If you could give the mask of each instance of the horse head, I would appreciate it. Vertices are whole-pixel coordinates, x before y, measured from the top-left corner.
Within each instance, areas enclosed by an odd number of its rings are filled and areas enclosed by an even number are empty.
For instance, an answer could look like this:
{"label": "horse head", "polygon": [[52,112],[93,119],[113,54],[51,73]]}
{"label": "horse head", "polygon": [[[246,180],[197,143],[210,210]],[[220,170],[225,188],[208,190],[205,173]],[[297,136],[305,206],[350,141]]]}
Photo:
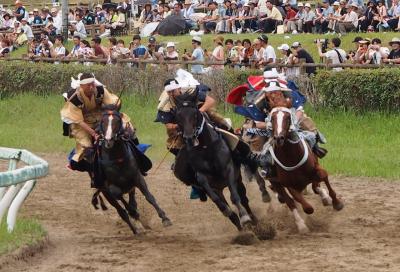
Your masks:
{"label": "horse head", "polygon": [[275,142],[278,146],[282,146],[287,138],[287,137],[289,133],[292,122],[291,114],[292,116],[292,114],[290,109],[286,107],[276,107],[271,110],[269,118],[272,125],[272,135]]}
{"label": "horse head", "polygon": [[196,145],[197,139],[200,133],[200,126],[202,126],[204,118],[198,109],[198,99],[197,92],[191,94],[185,93],[176,97],[175,96],[176,108],[176,120],[179,127],[183,133],[183,137],[188,147],[192,147]]}
{"label": "horse head", "polygon": [[99,126],[99,131],[102,139],[104,140],[104,148],[109,149],[113,147],[115,142],[123,133],[123,125],[121,113],[118,111],[118,107],[115,105],[107,105],[102,107],[102,117]]}

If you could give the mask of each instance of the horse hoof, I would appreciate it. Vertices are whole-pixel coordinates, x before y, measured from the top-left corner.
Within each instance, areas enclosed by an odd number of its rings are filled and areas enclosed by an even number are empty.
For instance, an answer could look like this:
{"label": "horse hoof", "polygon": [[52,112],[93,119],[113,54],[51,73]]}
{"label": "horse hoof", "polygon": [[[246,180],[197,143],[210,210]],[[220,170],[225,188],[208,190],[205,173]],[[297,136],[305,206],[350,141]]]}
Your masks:
{"label": "horse hoof", "polygon": [[242,226],[249,225],[253,222],[252,221],[249,215],[245,215],[240,218],[240,222]]}
{"label": "horse hoof", "polygon": [[172,221],[171,223],[170,219],[166,218],[168,219],[164,219],[162,222],[163,226],[166,227],[172,226]]}
{"label": "horse hoof", "polygon": [[313,207],[309,206],[311,207],[303,207],[303,211],[307,214],[312,214],[314,211]]}
{"label": "horse hoof", "polygon": [[269,194],[267,193],[269,192],[266,192],[262,194],[262,200],[264,203],[268,203],[271,202],[271,198]]}
{"label": "horse hoof", "polygon": [[305,225],[298,225],[298,230],[300,234],[305,234],[310,232],[309,228],[304,224]]}
{"label": "horse hoof", "polygon": [[344,204],[340,201],[336,201],[338,202],[333,203],[333,208],[338,211],[342,210],[344,208]]}
{"label": "horse hoof", "polygon": [[322,198],[323,207],[324,206],[330,206],[332,203],[331,199],[327,197],[328,198]]}
{"label": "horse hoof", "polygon": [[145,232],[146,231],[144,227],[140,221],[138,220],[134,220],[133,225],[136,232],[136,234],[141,234]]}

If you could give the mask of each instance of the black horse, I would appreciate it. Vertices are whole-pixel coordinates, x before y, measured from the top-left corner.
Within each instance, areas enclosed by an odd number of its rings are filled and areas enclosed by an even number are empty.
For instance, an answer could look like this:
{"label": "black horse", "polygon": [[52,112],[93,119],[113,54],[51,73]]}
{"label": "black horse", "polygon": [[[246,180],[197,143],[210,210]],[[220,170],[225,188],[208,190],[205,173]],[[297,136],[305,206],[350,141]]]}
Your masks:
{"label": "black horse", "polygon": [[[242,230],[242,227],[250,223],[256,223],[257,219],[253,214],[249,206],[249,201],[246,195],[246,190],[242,180],[240,169],[240,162],[233,160],[232,152],[227,144],[215,127],[210,124],[205,116],[198,110],[197,103],[197,94],[184,94],[176,98],[176,121],[183,134],[185,145],[180,151],[176,158],[174,173],[176,177],[188,185],[193,185],[201,188],[212,200],[223,214],[228,217],[238,230]],[[238,208],[239,218],[236,213],[232,211],[223,194],[223,189],[229,187],[232,203]]]}
{"label": "black horse", "polygon": [[[126,138],[124,131],[121,113],[112,106],[107,106],[102,113],[102,118],[99,125],[100,140],[97,149],[97,165],[99,168],[97,173],[101,173],[101,177],[104,181],[104,186],[97,190],[93,196],[92,203],[97,210],[98,197],[100,197],[101,205],[104,210],[105,207],[99,194],[102,193],[109,203],[116,208],[120,216],[129,226],[135,235],[144,229],[139,220],[139,215],[135,198],[135,187],[139,189],[145,197],[148,202],[155,208],[164,226],[168,226],[173,225],[162,209],[158,205],[154,197],[149,190],[140,169],[141,164],[144,160],[148,160],[135,146],[132,141]],[[128,194],[129,198],[129,203],[124,199],[123,194]],[[131,223],[128,214],[134,219],[134,224]],[[118,201],[122,201],[123,208]]]}

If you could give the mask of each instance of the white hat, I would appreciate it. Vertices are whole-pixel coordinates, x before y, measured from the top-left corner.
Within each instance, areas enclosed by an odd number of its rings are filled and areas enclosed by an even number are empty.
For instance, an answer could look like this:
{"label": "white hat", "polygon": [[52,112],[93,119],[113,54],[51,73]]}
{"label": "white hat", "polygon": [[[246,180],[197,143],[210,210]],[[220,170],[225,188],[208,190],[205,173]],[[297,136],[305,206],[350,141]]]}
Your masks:
{"label": "white hat", "polygon": [[192,37],[192,41],[195,41],[201,43],[202,39],[201,41],[201,37],[197,36],[193,36],[195,37]]}
{"label": "white hat", "polygon": [[266,70],[263,74],[264,78],[269,80],[273,79],[277,79],[279,76],[278,72],[277,72],[276,68],[272,68],[271,70],[267,71]]}
{"label": "white hat", "polygon": [[337,1],[336,0],[333,4],[333,6],[340,6],[340,3]]}
{"label": "white hat", "polygon": [[99,8],[102,9],[102,5],[98,4],[98,6],[97,4],[95,8]]}
{"label": "white hat", "polygon": [[167,85],[164,86],[164,91],[168,92],[181,88],[181,87],[177,80],[174,80],[172,81]]}
{"label": "white hat", "polygon": [[280,46],[276,48],[279,50],[285,50],[286,51],[290,49],[289,45],[287,44],[283,44]]}
{"label": "white hat", "polygon": [[297,7],[298,6],[299,7],[303,7],[304,6],[303,3],[298,3]]}
{"label": "white hat", "polygon": [[351,6],[354,7],[358,8],[358,5],[356,3],[352,3]]}
{"label": "white hat", "polygon": [[32,10],[34,11],[32,12],[38,12],[40,11],[36,8]]}
{"label": "white hat", "polygon": [[169,47],[175,47],[175,43],[173,42],[168,42],[166,47],[168,48]]}
{"label": "white hat", "polygon": [[306,7],[312,8],[311,7],[310,3],[306,3],[305,6]]}
{"label": "white hat", "polygon": [[248,3],[246,3],[242,6],[245,7],[250,7]]}
{"label": "white hat", "polygon": [[54,8],[51,9],[51,13],[55,12],[56,14],[58,12],[57,8],[52,7]]}
{"label": "white hat", "polygon": [[392,39],[389,43],[389,45],[393,45],[391,44],[396,43],[400,44],[400,38],[395,37],[393,38]]}
{"label": "white hat", "polygon": [[301,44],[300,42],[294,42],[291,47],[294,48],[296,48],[302,45]]}

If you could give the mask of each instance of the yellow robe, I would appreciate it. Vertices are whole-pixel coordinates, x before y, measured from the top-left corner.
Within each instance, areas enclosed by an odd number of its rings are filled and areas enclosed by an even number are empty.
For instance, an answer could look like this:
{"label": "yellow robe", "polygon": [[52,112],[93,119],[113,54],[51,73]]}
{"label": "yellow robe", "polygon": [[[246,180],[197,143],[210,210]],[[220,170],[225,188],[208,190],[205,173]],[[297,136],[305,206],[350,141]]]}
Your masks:
{"label": "yellow robe", "polygon": [[[82,103],[82,106],[78,107],[68,100],[60,111],[62,120],[70,125],[70,137],[74,138],[76,142],[75,155],[71,158],[75,161],[80,161],[83,157],[84,148],[92,147],[92,136],[81,127],[79,123],[84,122],[89,125],[92,129],[96,128],[101,120],[102,114],[101,107],[105,105],[109,105],[117,103],[118,97],[104,88],[104,94],[101,101],[96,101],[97,93],[97,88],[94,94],[90,98],[85,95],[82,89],[79,88],[75,94]],[[132,126],[130,123],[130,119],[126,114],[122,114],[122,119],[124,127]]]}

